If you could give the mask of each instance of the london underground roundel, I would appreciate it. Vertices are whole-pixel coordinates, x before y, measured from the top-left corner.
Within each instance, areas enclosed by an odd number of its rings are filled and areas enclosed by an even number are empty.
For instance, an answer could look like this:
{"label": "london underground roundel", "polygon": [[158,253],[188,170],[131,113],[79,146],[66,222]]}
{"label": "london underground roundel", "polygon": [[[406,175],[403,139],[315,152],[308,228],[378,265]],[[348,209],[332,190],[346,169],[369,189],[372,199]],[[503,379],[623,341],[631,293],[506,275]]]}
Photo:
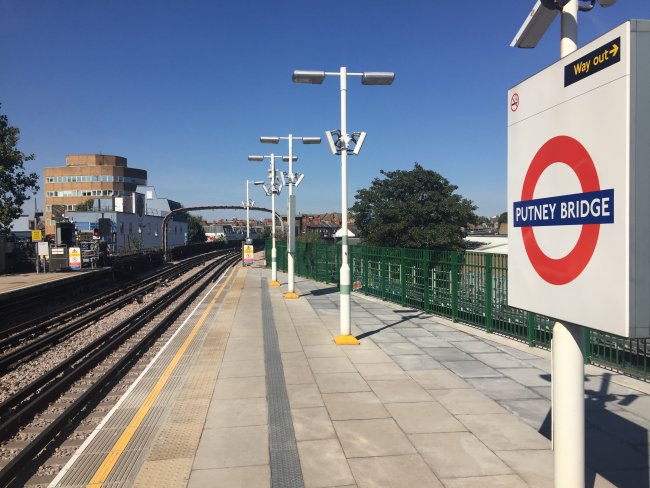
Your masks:
{"label": "london underground roundel", "polygon": [[[532,266],[541,278],[552,285],[565,285],[576,279],[588,265],[596,248],[601,224],[614,223],[614,189],[601,190],[597,170],[589,153],[581,143],[572,137],[561,135],[550,139],[542,145],[533,158],[528,169],[523,182],[520,201],[513,204],[514,227],[520,227],[525,251]],[[537,183],[545,170],[555,163],[565,163],[576,175],[581,187],[581,193],[555,196],[535,199],[534,194]],[[557,258],[548,257],[540,247],[534,233],[534,227],[582,225],[577,243],[565,257]]]}

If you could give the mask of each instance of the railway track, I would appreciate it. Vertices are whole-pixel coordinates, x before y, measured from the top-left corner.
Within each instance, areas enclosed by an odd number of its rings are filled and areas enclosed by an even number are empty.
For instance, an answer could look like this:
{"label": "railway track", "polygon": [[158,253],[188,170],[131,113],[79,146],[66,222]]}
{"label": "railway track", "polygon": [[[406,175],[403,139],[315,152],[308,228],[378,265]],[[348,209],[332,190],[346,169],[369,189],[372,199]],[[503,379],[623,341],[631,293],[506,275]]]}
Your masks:
{"label": "railway track", "polygon": [[16,367],[33,356],[66,339],[71,335],[87,327],[102,317],[124,306],[134,300],[140,301],[142,297],[160,286],[167,286],[169,282],[181,276],[189,270],[211,258],[221,255],[226,251],[217,251],[209,254],[190,258],[139,280],[114,290],[93,295],[82,301],[68,306],[60,310],[54,315],[41,316],[3,330],[0,340],[0,375]]}
{"label": "railway track", "polygon": [[[222,255],[183,283],[165,292],[163,296],[150,303],[141,306],[139,310],[68,357],[42,374],[0,403],[0,440],[2,447],[2,457],[8,462],[0,472],[0,486],[23,486],[26,473],[32,473],[40,458],[51,452],[64,441],[72,426],[77,425],[125,375],[150,346],[183,312],[207,286],[239,259],[239,252]],[[25,428],[34,423],[40,427]]]}

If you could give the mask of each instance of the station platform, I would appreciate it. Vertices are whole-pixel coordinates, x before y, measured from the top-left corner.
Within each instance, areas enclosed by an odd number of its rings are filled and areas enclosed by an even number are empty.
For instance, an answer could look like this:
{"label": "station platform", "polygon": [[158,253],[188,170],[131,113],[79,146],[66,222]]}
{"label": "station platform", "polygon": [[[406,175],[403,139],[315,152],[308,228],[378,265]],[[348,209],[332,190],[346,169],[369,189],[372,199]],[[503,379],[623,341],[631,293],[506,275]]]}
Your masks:
{"label": "station platform", "polygon": [[85,269],[78,271],[44,272],[40,272],[0,274],[0,300],[3,294],[19,294],[35,287],[40,287],[45,288],[58,285],[61,281],[78,280],[84,280],[89,273],[106,274],[110,274],[110,269],[98,268],[100,269]]}
{"label": "station platform", "polygon": [[[352,300],[353,333],[361,340],[359,346],[335,346],[333,336],[339,333],[338,291],[335,287],[296,277],[297,300],[284,299],[285,286],[269,288],[270,273],[259,260],[251,269],[237,267],[211,289],[193,311],[180,319],[185,324],[149,365],[49,486],[228,487],[548,487],[553,486],[553,454],[551,449],[550,352],[539,349],[418,311],[354,294]],[[650,487],[649,469],[650,385],[609,371],[586,365],[587,486]],[[279,274],[280,283],[286,284],[286,275]]]}

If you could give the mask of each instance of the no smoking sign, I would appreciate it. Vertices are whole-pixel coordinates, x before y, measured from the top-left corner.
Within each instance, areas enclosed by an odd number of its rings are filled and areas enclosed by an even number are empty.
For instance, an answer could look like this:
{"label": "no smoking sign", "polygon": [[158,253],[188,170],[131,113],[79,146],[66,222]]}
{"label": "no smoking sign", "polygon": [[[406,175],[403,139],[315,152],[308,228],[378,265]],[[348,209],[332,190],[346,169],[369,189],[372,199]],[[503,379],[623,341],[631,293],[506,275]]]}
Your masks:
{"label": "no smoking sign", "polygon": [[[624,337],[650,337],[650,163],[650,72],[646,69],[637,70],[636,62],[650,58],[650,36],[637,34],[650,32],[650,22],[629,21],[514,87],[508,92],[508,305]],[[617,44],[617,61],[576,79],[571,84],[565,84],[565,74],[602,47]],[[637,56],[629,55],[632,48]]]}

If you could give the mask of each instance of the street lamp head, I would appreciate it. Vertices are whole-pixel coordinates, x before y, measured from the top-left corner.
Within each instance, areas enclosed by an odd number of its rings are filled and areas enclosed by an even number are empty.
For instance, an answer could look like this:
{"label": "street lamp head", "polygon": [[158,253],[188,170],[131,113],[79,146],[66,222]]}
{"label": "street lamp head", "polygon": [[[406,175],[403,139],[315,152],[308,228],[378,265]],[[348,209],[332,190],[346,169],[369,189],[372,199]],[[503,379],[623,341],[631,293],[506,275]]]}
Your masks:
{"label": "street lamp head", "polygon": [[292,77],[292,81],[295,83],[320,84],[322,84],[325,78],[325,71],[316,71],[294,70]]}
{"label": "street lamp head", "polygon": [[248,158],[249,161],[253,161],[260,162],[264,160],[264,156],[258,155],[249,155]]}
{"label": "street lamp head", "polygon": [[[288,162],[289,160],[289,156],[282,156],[282,161],[284,162]],[[294,162],[298,160],[298,157],[296,156],[292,156],[292,161]]]}
{"label": "street lamp head", "polygon": [[302,140],[303,144],[320,144],[321,142],[321,138],[319,137],[303,137]]}
{"label": "street lamp head", "polygon": [[394,82],[395,74],[392,72],[364,72],[362,75],[362,81],[361,79],[363,85],[390,85]]}
{"label": "street lamp head", "polygon": [[255,186],[256,185],[263,185],[264,183],[264,181],[257,180],[253,182]]}
{"label": "street lamp head", "polygon": [[260,143],[274,144],[278,144],[280,140],[280,137],[273,137],[264,136],[260,137]]}

